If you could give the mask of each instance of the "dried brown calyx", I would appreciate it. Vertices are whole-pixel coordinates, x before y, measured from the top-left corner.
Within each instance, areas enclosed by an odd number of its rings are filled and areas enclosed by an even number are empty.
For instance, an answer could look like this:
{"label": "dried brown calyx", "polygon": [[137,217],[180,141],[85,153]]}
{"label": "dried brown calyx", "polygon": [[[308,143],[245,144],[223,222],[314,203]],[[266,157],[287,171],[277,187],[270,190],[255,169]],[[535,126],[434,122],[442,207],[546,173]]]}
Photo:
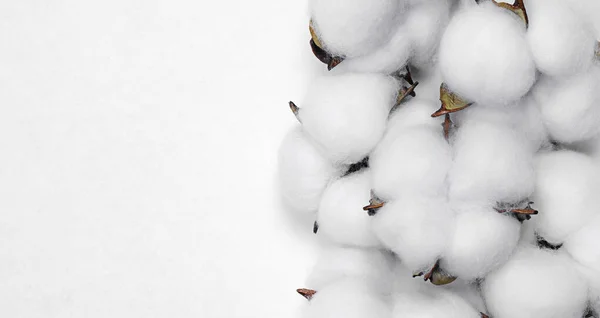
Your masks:
{"label": "dried brown calyx", "polygon": [[317,292],[314,290],[303,288],[301,288],[296,290],[298,294],[302,295],[302,296],[308,300],[311,300],[312,298]]}
{"label": "dried brown calyx", "polygon": [[527,27],[529,22],[527,12],[523,0],[515,0],[513,4],[510,4],[502,2],[498,2],[494,0],[491,1],[499,7],[507,9],[514,13],[521,18],[521,19],[525,24],[526,28]]}
{"label": "dried brown calyx", "polygon": [[363,207],[363,210],[367,212],[369,216],[374,216],[378,211],[381,208],[385,205],[385,202],[376,196],[372,190],[371,193],[371,198],[369,201],[369,205]]}
{"label": "dried brown calyx", "polygon": [[397,79],[400,83],[400,88],[398,92],[395,105],[392,108],[390,112],[392,112],[409,96],[416,97],[415,89],[419,84],[419,82],[413,80],[412,75],[408,66],[390,75]]}
{"label": "dried brown calyx", "polygon": [[293,102],[291,101],[289,101],[289,106],[291,110],[295,116],[297,120],[301,123],[301,121],[299,115],[300,108]]}
{"label": "dried brown calyx", "polygon": [[[498,207],[495,208],[497,212],[502,213],[509,213],[513,215],[521,222],[525,220],[529,220],[532,215],[537,215],[538,211],[532,208],[531,205],[535,203],[531,201],[524,201],[516,204],[498,203]],[[526,205],[523,207],[524,203]]]}
{"label": "dried brown calyx", "polygon": [[344,60],[344,57],[334,56],[325,50],[322,43],[317,34],[313,26],[312,19],[309,24],[309,29],[311,36],[310,44],[312,51],[316,58],[323,63],[327,65],[328,70],[331,70]]}
{"label": "dried brown calyx", "polygon": [[456,112],[464,109],[473,104],[467,101],[455,93],[451,91],[445,83],[442,83],[440,87],[440,94],[441,108],[430,116],[437,117],[448,114]]}
{"label": "dried brown calyx", "polygon": [[489,316],[484,313],[480,313],[481,317],[482,318],[491,318]]}
{"label": "dried brown calyx", "polygon": [[[439,261],[437,261],[430,271],[424,274],[424,280],[430,282],[435,285],[446,285],[451,283],[455,281],[458,277],[453,276],[442,269],[439,264]],[[423,275],[423,273],[420,273],[412,276],[415,277]]]}
{"label": "dried brown calyx", "polygon": [[595,53],[595,57],[598,59],[600,59],[600,41],[598,41],[596,42]]}
{"label": "dried brown calyx", "polygon": [[318,223],[316,220],[313,225],[313,233],[316,234],[317,234],[319,227]]}

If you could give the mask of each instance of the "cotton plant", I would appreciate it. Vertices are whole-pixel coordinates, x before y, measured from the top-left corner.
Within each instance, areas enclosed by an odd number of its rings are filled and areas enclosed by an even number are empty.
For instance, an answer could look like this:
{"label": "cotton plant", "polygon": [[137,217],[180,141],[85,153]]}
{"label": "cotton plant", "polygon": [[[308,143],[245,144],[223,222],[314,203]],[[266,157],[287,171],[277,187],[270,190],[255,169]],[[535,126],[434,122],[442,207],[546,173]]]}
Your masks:
{"label": "cotton plant", "polygon": [[303,99],[288,103],[298,122],[282,143],[279,156],[280,192],[288,209],[315,219],[312,230],[324,247],[304,287],[296,291],[308,300],[301,314],[304,318],[337,317],[490,317],[497,318],[542,317],[600,317],[600,200],[600,158],[587,148],[600,140],[600,9],[595,0],[517,0],[513,2],[490,0],[310,0],[307,47],[330,72],[313,79]]}

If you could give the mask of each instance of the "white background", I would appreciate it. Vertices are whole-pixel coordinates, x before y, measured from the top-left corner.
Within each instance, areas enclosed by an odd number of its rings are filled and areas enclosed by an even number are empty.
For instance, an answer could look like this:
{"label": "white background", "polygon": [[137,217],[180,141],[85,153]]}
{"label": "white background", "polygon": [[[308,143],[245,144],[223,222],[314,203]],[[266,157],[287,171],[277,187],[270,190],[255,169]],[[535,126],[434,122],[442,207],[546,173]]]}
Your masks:
{"label": "white background", "polygon": [[111,0],[99,1],[60,0],[1,0],[0,13],[0,317],[292,317],[304,300],[293,291],[301,286],[314,259],[312,222],[291,219],[280,207],[276,191],[275,174],[278,144],[295,121],[287,106],[287,101],[300,99],[310,78],[324,67],[312,57],[308,45],[306,1],[206,1]]}

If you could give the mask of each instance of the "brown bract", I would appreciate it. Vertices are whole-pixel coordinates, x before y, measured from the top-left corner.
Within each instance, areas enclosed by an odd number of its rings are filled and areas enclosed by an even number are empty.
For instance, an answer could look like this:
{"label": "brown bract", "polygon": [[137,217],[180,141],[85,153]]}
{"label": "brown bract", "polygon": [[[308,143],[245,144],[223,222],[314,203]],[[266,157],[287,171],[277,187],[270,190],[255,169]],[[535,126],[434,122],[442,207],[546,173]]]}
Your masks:
{"label": "brown bract", "polygon": [[313,53],[318,60],[327,65],[328,70],[332,69],[342,62],[345,58],[338,56],[334,56],[325,50],[322,43],[317,34],[313,26],[312,19],[309,24],[309,31],[311,35],[311,39],[309,42]]}
{"label": "brown bract", "polygon": [[459,111],[473,104],[469,102],[459,96],[455,93],[451,91],[445,83],[442,83],[440,87],[440,94],[441,108],[430,116],[437,117],[451,113]]}
{"label": "brown bract", "polygon": [[512,5],[507,3],[502,2],[498,2],[494,0],[491,1],[499,7],[507,9],[519,16],[524,23],[527,28],[529,22],[527,13],[523,0],[515,0],[513,4]]}
{"label": "brown bract", "polygon": [[385,202],[377,197],[373,192],[372,190],[371,192],[371,198],[369,201],[370,204],[364,207],[363,208],[364,211],[367,211],[369,216],[372,216],[376,214],[378,209],[382,208],[385,204]]}
{"label": "brown bract", "polygon": [[302,296],[308,300],[311,300],[312,298],[317,292],[314,290],[303,288],[301,288],[296,290],[298,294],[302,295]]}
{"label": "brown bract", "polygon": [[299,112],[300,108],[294,103],[295,102],[289,101],[289,106],[291,110],[299,122],[301,122],[300,118],[299,117]]}
{"label": "brown bract", "polygon": [[441,269],[439,265],[439,260],[428,273],[424,275],[424,280],[427,281],[429,280],[432,284],[437,285],[445,285],[449,284],[453,282],[458,278],[454,276],[453,276]]}

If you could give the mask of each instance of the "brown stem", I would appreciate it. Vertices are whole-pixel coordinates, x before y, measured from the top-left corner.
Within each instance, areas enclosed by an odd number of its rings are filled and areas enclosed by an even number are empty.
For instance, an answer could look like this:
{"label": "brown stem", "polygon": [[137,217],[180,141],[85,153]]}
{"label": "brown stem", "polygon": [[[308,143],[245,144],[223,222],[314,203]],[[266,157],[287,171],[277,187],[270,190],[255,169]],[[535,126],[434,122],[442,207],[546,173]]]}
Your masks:
{"label": "brown stem", "polygon": [[291,110],[299,122],[301,122],[299,115],[299,111],[300,109],[294,102],[290,101],[289,102],[289,106]]}
{"label": "brown stem", "polygon": [[445,115],[445,119],[442,125],[443,126],[444,134],[445,139],[446,139],[448,142],[451,129],[453,127],[453,123],[451,119],[450,115],[449,113]]}
{"label": "brown stem", "polygon": [[374,209],[378,209],[383,207],[386,204],[382,202],[382,203],[375,204],[371,204],[363,207],[363,210],[366,211]]}

